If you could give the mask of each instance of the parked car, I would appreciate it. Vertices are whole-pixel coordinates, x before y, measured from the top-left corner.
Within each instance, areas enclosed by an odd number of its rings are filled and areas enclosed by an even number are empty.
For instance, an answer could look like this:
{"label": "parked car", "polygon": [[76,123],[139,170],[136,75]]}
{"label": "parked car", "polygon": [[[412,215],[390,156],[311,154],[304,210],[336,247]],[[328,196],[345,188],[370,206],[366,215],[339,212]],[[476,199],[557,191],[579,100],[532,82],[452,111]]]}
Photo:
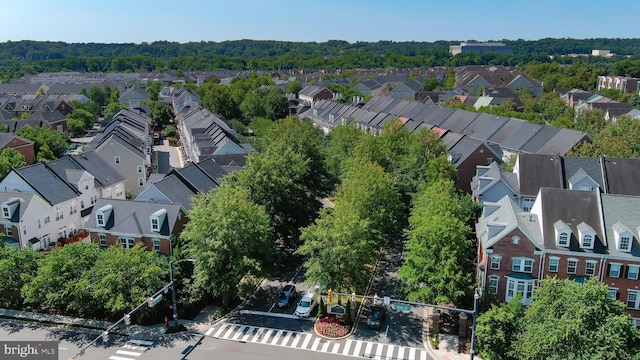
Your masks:
{"label": "parked car", "polygon": [[295,315],[301,317],[307,317],[311,316],[311,312],[312,312],[316,305],[314,301],[315,293],[310,291],[303,296],[298,305],[295,311]]}
{"label": "parked car", "polygon": [[367,320],[367,325],[371,328],[380,328],[383,322],[386,315],[386,309],[382,306],[376,305],[371,308],[370,314]]}
{"label": "parked car", "polygon": [[283,287],[280,292],[277,302],[277,306],[280,308],[285,307],[289,307],[295,300],[297,296],[296,289],[294,285],[288,284]]}

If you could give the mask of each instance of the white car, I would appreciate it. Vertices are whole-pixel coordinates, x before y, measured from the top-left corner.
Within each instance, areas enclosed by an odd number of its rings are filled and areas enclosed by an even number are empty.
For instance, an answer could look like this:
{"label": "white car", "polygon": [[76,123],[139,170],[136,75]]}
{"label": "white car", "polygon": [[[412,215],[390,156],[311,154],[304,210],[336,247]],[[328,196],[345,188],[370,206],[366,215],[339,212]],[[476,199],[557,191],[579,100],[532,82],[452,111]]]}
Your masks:
{"label": "white car", "polygon": [[298,303],[298,305],[295,311],[295,315],[301,317],[309,317],[316,305],[314,301],[314,292],[307,292]]}

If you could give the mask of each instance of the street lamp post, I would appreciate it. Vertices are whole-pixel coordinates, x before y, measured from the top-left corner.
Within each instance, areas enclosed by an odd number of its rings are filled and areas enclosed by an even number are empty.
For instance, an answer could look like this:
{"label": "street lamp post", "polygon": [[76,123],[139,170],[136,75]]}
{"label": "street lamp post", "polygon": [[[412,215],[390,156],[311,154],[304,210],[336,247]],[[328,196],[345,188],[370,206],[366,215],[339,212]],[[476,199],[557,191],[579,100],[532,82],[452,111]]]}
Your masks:
{"label": "street lamp post", "polygon": [[[169,262],[170,268],[170,280],[172,288],[172,305],[173,315],[174,325],[177,325],[178,321],[177,302],[176,288],[174,279],[173,274],[173,268],[172,266],[174,262],[172,261]],[[185,261],[195,262],[195,259],[187,258],[188,259],[183,259],[176,261],[175,262],[176,264]]]}
{"label": "street lamp post", "polygon": [[475,339],[476,321],[478,313],[478,304],[480,296],[479,294],[479,290],[477,287],[474,291],[474,298],[473,319],[472,324],[471,345],[470,352],[471,360],[475,359],[474,358],[475,344]]}

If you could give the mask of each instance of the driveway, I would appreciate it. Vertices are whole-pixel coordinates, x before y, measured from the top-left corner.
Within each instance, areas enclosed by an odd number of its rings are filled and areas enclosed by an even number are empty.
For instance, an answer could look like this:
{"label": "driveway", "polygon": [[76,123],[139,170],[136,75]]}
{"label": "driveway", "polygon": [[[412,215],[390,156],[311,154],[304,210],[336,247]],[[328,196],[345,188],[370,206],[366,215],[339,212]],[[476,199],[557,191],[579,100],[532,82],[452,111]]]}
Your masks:
{"label": "driveway", "polygon": [[158,153],[157,160],[158,158],[158,173],[167,173],[172,168],[184,168],[184,161],[181,153],[179,148],[166,145],[156,145],[153,147],[153,151]]}

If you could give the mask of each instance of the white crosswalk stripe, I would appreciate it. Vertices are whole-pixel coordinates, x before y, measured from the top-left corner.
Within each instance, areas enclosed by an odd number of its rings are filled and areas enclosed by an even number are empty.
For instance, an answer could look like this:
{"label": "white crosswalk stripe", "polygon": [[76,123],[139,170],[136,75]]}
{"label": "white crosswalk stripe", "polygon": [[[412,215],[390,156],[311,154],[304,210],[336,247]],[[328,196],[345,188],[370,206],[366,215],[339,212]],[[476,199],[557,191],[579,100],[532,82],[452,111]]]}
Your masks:
{"label": "white crosswalk stripe", "polygon": [[[360,340],[328,340],[309,333],[244,325],[223,323],[216,327],[211,328],[205,333],[212,337],[227,340],[248,342],[299,349],[303,350],[337,354],[359,358],[382,360],[426,360],[430,358],[424,349]],[[135,358],[116,357],[110,360],[135,360]],[[120,355],[139,356],[119,351]]]}
{"label": "white crosswalk stripe", "polygon": [[148,348],[144,346],[128,344],[125,344],[120,347],[120,349],[116,350],[116,355],[110,356],[108,360],[135,360],[139,358]]}

